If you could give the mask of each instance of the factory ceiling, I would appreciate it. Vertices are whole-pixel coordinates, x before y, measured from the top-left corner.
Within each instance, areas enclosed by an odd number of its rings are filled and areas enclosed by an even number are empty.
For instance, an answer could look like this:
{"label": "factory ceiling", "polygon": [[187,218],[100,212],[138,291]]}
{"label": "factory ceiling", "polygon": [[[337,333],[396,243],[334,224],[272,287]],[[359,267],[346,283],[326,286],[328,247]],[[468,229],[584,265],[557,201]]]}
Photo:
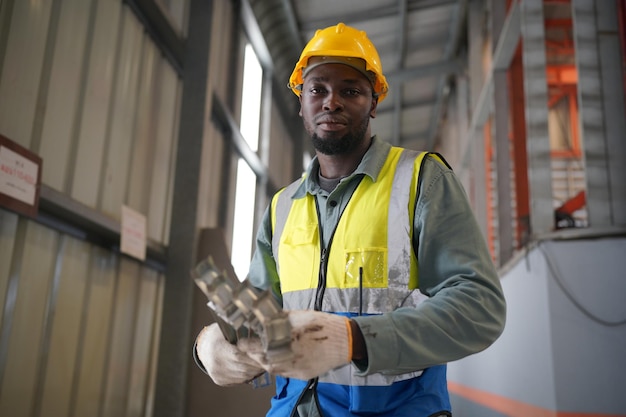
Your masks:
{"label": "factory ceiling", "polygon": [[367,32],[370,39],[377,47],[390,88],[388,96],[379,106],[376,119],[372,121],[373,133],[395,144],[419,150],[433,149],[437,142],[441,124],[444,117],[445,103],[456,73],[464,70],[466,58],[466,28],[467,0],[257,0],[244,3],[244,8],[248,7],[253,14],[264,39],[273,64],[275,79],[285,85],[303,47],[316,31],[341,22]]}

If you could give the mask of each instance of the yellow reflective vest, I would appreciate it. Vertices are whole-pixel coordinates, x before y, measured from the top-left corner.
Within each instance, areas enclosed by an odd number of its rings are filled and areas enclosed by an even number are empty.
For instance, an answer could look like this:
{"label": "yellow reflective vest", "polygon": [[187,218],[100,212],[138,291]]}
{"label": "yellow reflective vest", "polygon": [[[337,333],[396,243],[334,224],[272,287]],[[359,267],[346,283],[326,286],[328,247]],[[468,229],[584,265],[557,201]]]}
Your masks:
{"label": "yellow reflective vest", "polygon": [[[427,298],[418,289],[417,259],[412,245],[414,212],[418,191],[420,169],[427,154],[391,146],[384,165],[375,181],[365,174],[346,205],[326,249],[320,231],[318,209],[315,196],[307,193],[301,197],[293,197],[303,180],[296,181],[275,195],[271,202],[272,250],[280,281],[280,288],[284,309],[314,309],[348,316],[381,314],[403,307],[414,307]],[[349,408],[362,411],[378,411],[382,407],[400,402],[399,408],[414,415],[426,415],[447,408],[445,365],[399,374],[376,373],[363,376],[358,373],[354,364],[347,364],[320,376],[315,384],[316,396],[322,408],[331,410],[331,415],[339,415]],[[281,393],[280,401],[276,400],[268,416],[282,415],[295,407],[301,395],[311,386],[311,382],[292,380],[276,377],[277,391]],[[436,154],[430,154],[444,164],[443,160]],[[346,390],[350,390],[350,401],[346,395]]]}
{"label": "yellow reflective vest", "polygon": [[379,314],[404,306],[414,305],[423,299],[417,290],[417,261],[412,246],[413,220],[420,168],[427,151],[421,153],[392,146],[376,182],[366,174],[348,202],[333,233],[330,248],[324,249],[321,241],[315,196],[308,194],[301,198],[291,198],[301,181],[296,182],[282,190],[273,197],[271,209],[273,231],[272,246],[279,276],[283,301],[285,309],[302,309],[313,308],[312,299],[321,302],[321,311],[348,313]]}

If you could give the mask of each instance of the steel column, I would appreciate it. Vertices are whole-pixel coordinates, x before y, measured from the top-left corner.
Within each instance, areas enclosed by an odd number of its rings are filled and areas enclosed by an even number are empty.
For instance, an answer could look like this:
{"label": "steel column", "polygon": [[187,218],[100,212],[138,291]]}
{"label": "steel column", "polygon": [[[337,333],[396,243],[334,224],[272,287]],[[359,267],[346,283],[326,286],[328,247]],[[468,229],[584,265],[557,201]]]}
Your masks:
{"label": "steel column", "polygon": [[616,6],[616,2],[598,2],[590,0],[572,0],[572,7],[576,62],[578,73],[578,94],[580,129],[586,174],[587,206],[589,225],[594,227],[626,223],[626,183],[622,180],[625,176],[623,162],[626,157],[624,99],[620,55],[619,33]]}
{"label": "steel column", "polygon": [[196,259],[198,232],[196,225],[203,139],[205,129],[210,120],[206,117],[207,99],[207,86],[213,7],[213,1],[191,0],[188,30],[183,66],[183,87],[172,207],[171,222],[160,337],[158,365],[153,409],[155,417],[185,417],[187,385],[191,353],[189,349],[193,340],[191,332],[193,297],[193,281],[188,277]]}
{"label": "steel column", "polygon": [[516,233],[516,240],[517,244],[516,248],[520,248],[528,242],[530,237],[530,208],[528,174],[528,162],[526,144],[526,129],[524,107],[525,109],[525,101],[523,85],[524,84],[522,54],[521,44],[517,49],[508,72],[510,91],[511,120],[513,140],[512,144],[513,149],[516,213],[516,220],[517,224]]}
{"label": "steel column", "polygon": [[[509,136],[509,116],[507,71],[500,69],[496,69],[493,76],[494,88],[494,134],[495,138],[497,195],[498,241],[498,250],[497,257],[500,265],[511,258],[514,252],[512,227],[513,209],[511,202],[511,154]],[[499,39],[502,33],[502,26],[499,22],[504,22],[506,15],[506,4],[500,0],[492,0],[492,37],[497,40],[500,45]]]}
{"label": "steel column", "polygon": [[527,133],[526,144],[528,156],[528,174],[530,193],[530,232],[534,237],[552,231],[554,227],[554,211],[552,199],[552,177],[550,147],[548,128],[548,97],[546,73],[545,32],[544,26],[543,0],[525,0],[520,3],[524,78],[526,129]]}

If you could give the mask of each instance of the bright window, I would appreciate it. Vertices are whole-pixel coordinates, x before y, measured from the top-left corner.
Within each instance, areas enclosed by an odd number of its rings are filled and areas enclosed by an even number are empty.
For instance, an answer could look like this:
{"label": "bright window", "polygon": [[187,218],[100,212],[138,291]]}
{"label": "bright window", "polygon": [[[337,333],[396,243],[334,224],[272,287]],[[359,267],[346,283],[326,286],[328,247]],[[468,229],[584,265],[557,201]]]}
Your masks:
{"label": "bright window", "polygon": [[[254,232],[253,228],[254,224],[256,185],[256,177],[254,172],[243,158],[239,158],[237,169],[232,251],[231,262],[239,279],[243,280],[247,275],[252,252]],[[248,44],[245,49],[240,127],[241,134],[252,150],[257,152],[259,138],[260,110],[263,75],[261,66],[251,46]]]}

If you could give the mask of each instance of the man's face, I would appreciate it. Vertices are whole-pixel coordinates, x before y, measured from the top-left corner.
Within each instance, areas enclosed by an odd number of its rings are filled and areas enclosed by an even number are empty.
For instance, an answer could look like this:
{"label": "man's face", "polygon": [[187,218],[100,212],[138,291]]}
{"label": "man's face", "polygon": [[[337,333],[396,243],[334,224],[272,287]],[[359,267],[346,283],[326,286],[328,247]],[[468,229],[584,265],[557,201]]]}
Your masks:
{"label": "man's face", "polygon": [[375,117],[377,101],[373,98],[372,87],[369,81],[362,73],[347,65],[333,63],[321,65],[312,69],[305,77],[300,98],[301,107],[299,113],[303,120],[305,129],[311,137],[314,147],[317,151],[327,155],[338,155],[345,154],[359,147],[360,143],[369,138],[369,119]]}

